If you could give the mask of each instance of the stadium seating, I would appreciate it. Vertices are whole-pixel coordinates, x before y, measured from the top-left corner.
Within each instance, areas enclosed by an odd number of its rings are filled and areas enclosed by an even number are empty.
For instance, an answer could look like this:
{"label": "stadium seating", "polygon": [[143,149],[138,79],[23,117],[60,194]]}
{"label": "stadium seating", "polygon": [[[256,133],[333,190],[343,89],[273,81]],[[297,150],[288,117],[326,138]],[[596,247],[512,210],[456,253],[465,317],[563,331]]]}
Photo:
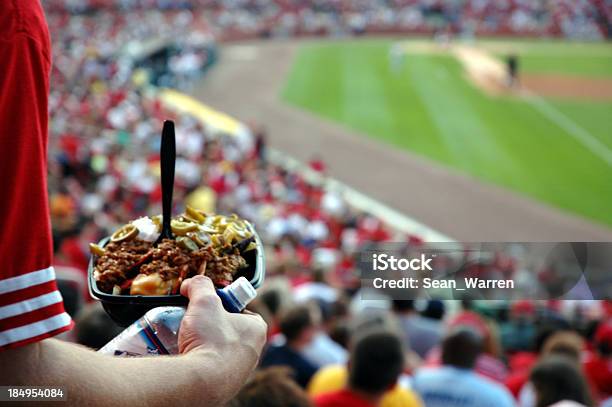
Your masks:
{"label": "stadium seating", "polygon": [[[424,240],[422,236],[401,233],[377,217],[351,206],[341,195],[307,179],[302,172],[272,162],[268,154],[265,133],[257,125],[231,130],[222,126],[215,126],[191,112],[166,105],[160,85],[184,90],[200,78],[205,67],[214,62],[217,41],[274,36],[333,35],[411,32],[418,33],[450,32],[468,34],[557,36],[594,39],[610,36],[611,1],[560,0],[547,2],[522,0],[488,1],[479,0],[455,1],[424,0],[370,1],[305,1],[298,3],[287,0],[238,1],[222,0],[198,1],[176,0],[44,0],[53,43],[54,64],[50,99],[49,190],[57,264],[85,272],[88,259],[87,243],[96,241],[130,219],[161,212],[161,193],[158,178],[161,121],[169,117],[176,119],[177,139],[176,214],[188,202],[207,211],[233,212],[254,221],[265,243],[270,275],[277,277],[290,288],[309,283],[316,294],[321,270],[326,270],[325,287],[352,294],[358,289],[355,254],[368,242],[402,241],[418,247]],[[479,327],[489,342],[486,357],[478,361],[494,380],[506,381],[517,396],[537,355],[533,343],[537,323],[553,320],[565,328],[563,312],[556,303],[527,303],[498,310],[493,304],[483,311],[500,324],[500,332],[469,309],[460,314],[462,323]],[[606,386],[611,375],[596,369],[605,362],[593,349],[584,347],[593,383],[602,399],[612,394]],[[468,273],[500,273],[507,276],[520,270],[514,259],[501,253],[486,265],[478,264]],[[436,314],[438,329],[442,328],[440,302],[431,301],[421,310],[423,315]],[[336,317],[347,317],[333,307],[347,304],[339,302],[322,309]],[[610,317],[606,305],[592,308],[600,312],[592,321]],[[325,162],[312,162],[311,168],[325,176]],[[435,348],[426,363],[439,364]],[[274,334],[279,325],[274,314],[269,319]],[[610,341],[607,330],[598,341]],[[335,333],[341,338],[342,324]],[[578,326],[586,332],[593,327]]]}

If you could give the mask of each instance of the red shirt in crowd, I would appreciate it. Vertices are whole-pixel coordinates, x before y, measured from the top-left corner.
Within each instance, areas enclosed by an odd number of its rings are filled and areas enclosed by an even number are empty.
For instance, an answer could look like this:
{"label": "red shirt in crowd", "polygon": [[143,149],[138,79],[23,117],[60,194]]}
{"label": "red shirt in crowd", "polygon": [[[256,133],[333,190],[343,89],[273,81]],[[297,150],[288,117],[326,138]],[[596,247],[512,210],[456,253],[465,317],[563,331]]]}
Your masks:
{"label": "red shirt in crowd", "polygon": [[363,399],[347,389],[344,389],[334,392],[323,394],[315,398],[315,403],[316,407],[376,407],[368,401]]}
{"label": "red shirt in crowd", "polygon": [[42,8],[38,0],[3,0],[0,9],[0,250],[0,350],[34,342],[70,329],[72,325],[69,315],[65,313],[61,296],[57,288],[52,263],[52,243],[47,193],[48,92],[51,63],[50,37]]}

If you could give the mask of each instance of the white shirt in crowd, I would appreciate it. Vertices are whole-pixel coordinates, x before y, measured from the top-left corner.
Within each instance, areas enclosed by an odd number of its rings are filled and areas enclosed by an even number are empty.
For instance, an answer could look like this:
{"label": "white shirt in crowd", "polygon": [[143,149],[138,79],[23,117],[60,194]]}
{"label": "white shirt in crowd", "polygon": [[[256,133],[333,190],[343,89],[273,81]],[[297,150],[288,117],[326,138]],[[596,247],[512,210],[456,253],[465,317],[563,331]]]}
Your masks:
{"label": "white shirt in crowd", "polygon": [[420,396],[427,407],[515,407],[514,399],[507,389],[491,380],[481,376],[469,369],[462,369],[449,366],[440,366],[442,367],[424,368],[419,370],[413,380],[413,388]]}

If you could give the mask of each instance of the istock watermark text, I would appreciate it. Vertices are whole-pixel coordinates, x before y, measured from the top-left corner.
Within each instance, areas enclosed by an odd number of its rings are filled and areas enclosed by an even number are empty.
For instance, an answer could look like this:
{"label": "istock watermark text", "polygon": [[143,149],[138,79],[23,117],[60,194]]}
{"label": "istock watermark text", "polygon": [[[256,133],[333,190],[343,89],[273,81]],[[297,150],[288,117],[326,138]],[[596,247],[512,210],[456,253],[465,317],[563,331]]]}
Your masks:
{"label": "istock watermark text", "polygon": [[432,271],[431,263],[436,255],[427,256],[422,254],[417,258],[408,259],[404,258],[396,258],[395,256],[384,253],[374,253],[372,256],[372,266],[374,271],[405,271],[409,270],[418,271]]}

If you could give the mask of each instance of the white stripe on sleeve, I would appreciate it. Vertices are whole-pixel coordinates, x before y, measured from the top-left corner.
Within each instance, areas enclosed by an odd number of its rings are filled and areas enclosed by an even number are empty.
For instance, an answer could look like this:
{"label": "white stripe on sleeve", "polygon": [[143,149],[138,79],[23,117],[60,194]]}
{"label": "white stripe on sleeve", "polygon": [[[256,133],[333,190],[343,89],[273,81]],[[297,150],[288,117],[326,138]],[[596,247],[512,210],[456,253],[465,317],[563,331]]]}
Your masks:
{"label": "white stripe on sleeve", "polygon": [[0,332],[0,346],[1,346],[35,337],[67,326],[71,323],[71,317],[65,312],[49,318],[26,325],[6,330]]}
{"label": "white stripe on sleeve", "polygon": [[22,314],[48,306],[62,301],[61,293],[58,290],[32,298],[8,305],[0,307],[0,319],[8,318],[17,315]]}
{"label": "white stripe on sleeve", "polygon": [[53,267],[48,267],[48,268],[5,279],[0,280],[0,294],[6,293],[19,290],[44,283],[55,279],[55,273]]}

